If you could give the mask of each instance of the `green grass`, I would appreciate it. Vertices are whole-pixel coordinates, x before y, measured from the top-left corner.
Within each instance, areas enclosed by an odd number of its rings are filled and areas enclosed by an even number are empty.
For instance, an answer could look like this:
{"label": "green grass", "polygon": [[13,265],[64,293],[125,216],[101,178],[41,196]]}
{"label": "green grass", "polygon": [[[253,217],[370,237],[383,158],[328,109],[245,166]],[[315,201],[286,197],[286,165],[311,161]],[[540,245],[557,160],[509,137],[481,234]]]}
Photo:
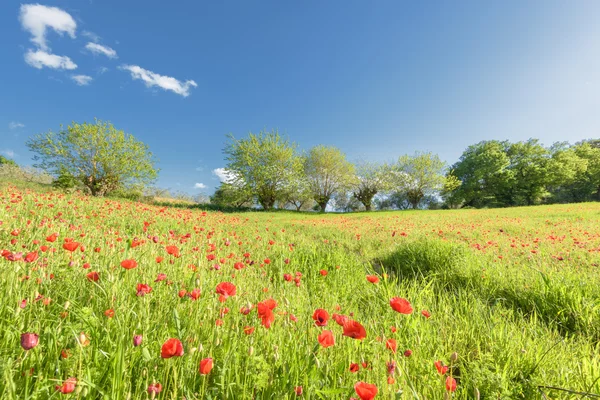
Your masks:
{"label": "green grass", "polygon": [[[31,263],[0,258],[0,399],[86,398],[147,399],[147,386],[157,381],[164,387],[157,399],[296,399],[295,386],[302,386],[304,399],[356,399],[354,386],[360,380],[378,385],[377,399],[413,399],[474,398],[477,391],[483,399],[527,399],[544,398],[577,399],[583,396],[545,386],[600,395],[600,224],[600,203],[491,210],[391,212],[328,215],[285,212],[269,213],[219,213],[75,196],[4,185],[0,194],[0,249],[10,253],[39,251],[39,258]],[[343,336],[341,327],[331,319],[326,327],[316,327],[311,317],[316,308],[350,316],[364,326],[368,336],[362,341]],[[246,316],[239,310],[270,298],[276,299],[275,320],[270,329],[262,327],[255,308]],[[185,354],[180,357],[161,359],[161,345],[169,338],[181,339]],[[459,384],[455,393],[446,393],[444,379],[433,365],[441,359]],[[402,316],[388,305],[394,296],[409,299],[415,312]],[[238,292],[221,304],[215,291],[217,284],[227,281],[235,284]],[[18,343],[23,332],[39,333],[39,345],[25,352]],[[70,377],[79,379],[74,393],[67,395],[59,394],[54,387]],[[333,331],[336,344],[323,349],[316,338],[325,329]],[[215,366],[208,376],[198,373],[199,360],[212,356]],[[62,248],[65,238],[71,238],[86,248],[70,253]],[[283,279],[284,273],[302,273],[300,287]],[[396,361],[395,382],[389,385],[386,363]],[[200,298],[178,297],[180,290],[190,291],[201,288]],[[126,271],[120,264],[122,260],[135,258],[139,267]],[[136,296],[137,283],[150,284],[152,293]],[[390,337],[399,343],[396,355],[384,345]],[[167,255],[166,245],[177,245],[181,257]],[[356,374],[349,371],[350,363],[369,363]],[[93,283],[85,278],[90,271],[98,272],[101,279]],[[76,339],[82,331],[91,340],[85,347]],[[378,274],[379,284],[368,283],[366,275]],[[138,348],[131,341],[136,333],[144,336]],[[59,240],[47,243],[46,237],[56,232]],[[233,267],[236,262],[245,262],[246,267],[238,271]],[[165,281],[154,282],[160,272],[168,275]],[[243,333],[246,325],[256,329],[250,336]],[[113,319],[104,315],[109,308],[115,311]],[[423,309],[431,313],[429,320],[420,314]],[[413,351],[409,358],[402,355],[407,348]],[[141,244],[131,247],[136,238]]]}

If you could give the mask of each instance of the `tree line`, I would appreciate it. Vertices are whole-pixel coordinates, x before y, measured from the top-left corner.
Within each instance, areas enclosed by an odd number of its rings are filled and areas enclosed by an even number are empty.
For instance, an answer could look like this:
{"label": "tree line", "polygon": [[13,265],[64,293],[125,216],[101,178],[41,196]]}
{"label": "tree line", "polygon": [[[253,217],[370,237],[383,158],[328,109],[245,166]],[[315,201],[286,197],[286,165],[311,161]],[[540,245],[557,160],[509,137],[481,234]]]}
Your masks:
{"label": "tree line", "polygon": [[[224,151],[227,175],[210,199],[213,206],[230,209],[248,207],[269,210],[276,208],[324,211],[328,209],[347,211],[380,209],[494,207],[590,201],[600,201],[600,140],[588,140],[573,144],[562,142],[546,147],[536,139],[513,143],[506,141],[483,141],[468,147],[455,164],[449,166],[435,154],[424,152],[401,156],[396,160],[384,163],[362,161],[351,163],[339,148],[319,145],[302,152],[297,145],[275,131],[262,131],[240,139],[229,134]],[[149,190],[158,175],[155,159],[147,145],[109,123],[97,120],[93,123],[74,123],[61,131],[39,134],[29,139],[27,145],[35,155],[36,167],[53,177],[55,188],[81,187],[93,196],[139,193]],[[1,157],[0,168],[9,171],[16,167],[13,161]]]}

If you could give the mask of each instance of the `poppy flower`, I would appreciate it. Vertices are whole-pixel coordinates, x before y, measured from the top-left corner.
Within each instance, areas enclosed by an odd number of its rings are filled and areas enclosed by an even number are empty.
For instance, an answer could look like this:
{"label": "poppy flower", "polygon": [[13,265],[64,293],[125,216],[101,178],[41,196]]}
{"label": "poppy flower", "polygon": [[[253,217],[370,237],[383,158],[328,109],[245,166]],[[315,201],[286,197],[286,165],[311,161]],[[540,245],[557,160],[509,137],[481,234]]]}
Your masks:
{"label": "poppy flower", "polygon": [[62,385],[57,385],[55,386],[55,390],[60,392],[62,394],[67,394],[72,393],[75,389],[77,382],[77,378],[71,377],[64,381]]}
{"label": "poppy flower", "polygon": [[293,280],[293,276],[291,274],[287,273],[286,272],[283,276],[285,281],[291,282]]}
{"label": "poppy flower", "polygon": [[79,247],[79,243],[75,242],[67,242],[63,244],[63,249],[64,249],[68,251],[73,252]]}
{"label": "poppy flower", "polygon": [[425,318],[429,319],[431,316],[430,312],[426,310],[422,310],[421,313]]}
{"label": "poppy flower", "polygon": [[154,282],[159,282],[165,280],[167,277],[167,275],[163,273],[159,273],[157,276],[157,277]]}
{"label": "poppy flower", "polygon": [[147,390],[148,392],[148,394],[156,394],[161,392],[162,390],[162,385],[159,383],[154,383],[149,385]]}
{"label": "poppy flower", "polygon": [[326,326],[329,318],[329,315],[327,311],[323,309],[316,309],[314,312],[312,317],[315,321],[315,325],[320,326]]}
{"label": "poppy flower", "polygon": [[241,262],[236,262],[234,265],[234,269],[239,270],[243,269],[245,266],[245,264]]}
{"label": "poppy flower", "polygon": [[128,260],[123,260],[121,263],[121,267],[122,267],[127,270],[133,269],[137,267],[137,263],[135,260],[131,259],[126,259]]}
{"label": "poppy flower", "polygon": [[174,255],[172,256],[178,257],[180,256],[178,247],[177,246],[169,245],[170,246],[166,246],[166,250],[169,255]]}
{"label": "poppy flower", "polygon": [[59,234],[55,233],[51,235],[47,237],[46,236],[46,241],[51,242],[55,242],[57,240],[58,236],[58,235]]}
{"label": "poppy flower", "polygon": [[390,306],[396,311],[402,314],[411,314],[413,310],[412,306],[411,305],[408,300],[407,300],[403,298],[395,297],[390,300]]}
{"label": "poppy flower", "polygon": [[343,325],[344,330],[343,335],[349,337],[360,340],[366,338],[366,331],[364,327],[358,322],[353,320],[347,320]]}
{"label": "poppy flower", "polygon": [[359,371],[359,364],[357,363],[351,363],[349,369],[350,372],[355,373]]}
{"label": "poppy flower", "polygon": [[89,281],[97,282],[99,280],[99,276],[98,272],[92,271],[93,272],[89,272],[86,276]]}
{"label": "poppy flower", "polygon": [[412,355],[412,350],[408,349],[403,353],[404,355],[404,356],[408,358],[409,357]]}
{"label": "poppy flower", "polygon": [[386,341],[386,348],[390,350],[394,353],[396,353],[397,349],[397,343],[395,339],[391,338]]}
{"label": "poppy flower", "polygon": [[31,333],[27,332],[22,334],[21,333],[20,341],[21,347],[25,350],[29,350],[37,346],[39,341],[39,336],[35,333]]}
{"label": "poppy flower", "polygon": [[138,283],[136,287],[137,292],[136,295],[139,296],[143,296],[152,292],[152,288],[148,285],[146,284]]}
{"label": "poppy flower", "polygon": [[456,381],[453,377],[449,376],[448,375],[445,382],[446,390],[452,392],[456,391],[457,385]]}
{"label": "poppy flower", "polygon": [[261,320],[262,325],[266,328],[269,329],[275,318],[274,314],[269,306],[270,305],[265,302],[261,302],[257,304],[257,312]]}
{"label": "poppy flower", "polygon": [[206,375],[210,373],[213,367],[213,359],[211,358],[206,358],[202,360],[201,359],[199,367],[199,371],[201,375]]}
{"label": "poppy flower", "polygon": [[321,345],[325,348],[332,346],[335,344],[335,340],[332,332],[328,330],[324,330],[318,337],[318,340]]}
{"label": "poppy flower", "polygon": [[105,316],[109,318],[113,318],[115,314],[114,310],[112,309],[107,309],[104,313]]}
{"label": "poppy flower", "polygon": [[181,341],[175,338],[170,338],[162,345],[161,352],[161,358],[170,358],[176,356],[182,356],[184,353],[183,347]]}
{"label": "poppy flower", "polygon": [[24,261],[28,263],[30,263],[36,261],[38,258],[38,252],[36,251],[28,253],[24,258]]}
{"label": "poppy flower", "polygon": [[133,339],[133,343],[134,347],[137,347],[141,345],[143,338],[143,336],[141,335],[134,335]]}
{"label": "poppy flower", "polygon": [[397,366],[396,362],[392,360],[393,361],[386,362],[386,366],[388,375],[392,375],[395,373],[396,367]]}
{"label": "poppy flower", "polygon": [[296,386],[295,388],[295,392],[296,396],[302,396],[303,392],[303,387],[301,386]]}
{"label": "poppy flower", "polygon": [[348,321],[348,317],[344,315],[337,314],[333,314],[332,317],[338,325],[343,326],[346,321]]}
{"label": "poppy flower", "polygon": [[323,269],[321,271],[320,269],[320,273],[322,276],[326,276],[328,275],[328,271]]}
{"label": "poppy flower", "polygon": [[224,302],[228,297],[233,296],[236,294],[236,286],[233,284],[229,282],[222,282],[217,285],[216,289],[216,293],[220,295],[219,300],[220,302]]}
{"label": "poppy flower", "polygon": [[367,275],[367,277],[366,277],[368,281],[374,284],[377,284],[379,282],[379,278],[375,275]]}
{"label": "poppy flower", "polygon": [[436,361],[435,360],[434,364],[437,370],[440,375],[445,375],[448,370],[448,366],[443,365],[442,361],[440,360]]}
{"label": "poppy flower", "polygon": [[250,335],[254,332],[255,328],[250,326],[245,326],[243,330],[246,335]]}
{"label": "poppy flower", "polygon": [[363,382],[357,382],[354,387],[356,393],[361,400],[373,400],[377,394],[378,390],[376,385]]}

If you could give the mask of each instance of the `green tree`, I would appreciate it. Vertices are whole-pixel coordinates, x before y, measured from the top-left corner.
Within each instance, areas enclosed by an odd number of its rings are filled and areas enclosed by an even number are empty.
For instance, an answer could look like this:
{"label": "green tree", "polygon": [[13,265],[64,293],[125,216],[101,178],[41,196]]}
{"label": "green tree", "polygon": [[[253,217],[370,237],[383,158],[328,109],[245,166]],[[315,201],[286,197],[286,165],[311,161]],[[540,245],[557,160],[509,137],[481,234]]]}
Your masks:
{"label": "green tree", "polygon": [[29,149],[37,155],[33,159],[38,162],[35,166],[43,169],[56,176],[60,175],[61,171],[65,171],[78,179],[95,196],[103,196],[119,189],[143,186],[155,180],[159,171],[154,167],[154,158],[147,145],[121,130],[117,130],[111,123],[97,120],[93,123],[73,123],[64,130],[36,135],[27,142]]}
{"label": "green tree", "polygon": [[538,203],[542,198],[548,194],[547,187],[552,181],[552,164],[549,150],[540,144],[538,139],[530,139],[527,141],[514,143],[509,146],[507,153],[510,161],[509,170],[513,173],[515,184],[517,204],[521,204],[532,205]]}
{"label": "green tree", "polygon": [[13,160],[5,157],[1,155],[0,156],[0,165],[6,165],[17,166],[17,163]]}
{"label": "green tree", "polygon": [[286,193],[290,185],[302,175],[302,160],[296,153],[296,145],[281,137],[277,131],[267,132],[262,132],[258,134],[250,133],[246,139],[236,140],[232,134],[228,136],[229,142],[224,150],[228,162],[226,169],[231,172],[233,185],[237,187],[243,187],[257,198],[259,204],[266,210],[272,209],[277,201],[284,201]]}
{"label": "green tree", "polygon": [[413,209],[417,209],[422,200],[427,196],[439,193],[443,187],[446,179],[444,173],[447,165],[437,155],[427,152],[425,153],[417,153],[413,156],[405,155],[400,157],[395,167],[394,176],[396,191],[405,193]]}
{"label": "green tree", "polygon": [[578,157],[579,157],[587,162],[587,167],[585,173],[581,174],[576,182],[582,190],[590,194],[590,198],[600,201],[600,140],[591,140],[587,141],[584,141],[575,145],[574,150]]}
{"label": "green tree", "polygon": [[326,209],[327,205],[331,198],[336,194],[348,191],[356,183],[355,168],[353,164],[346,160],[346,156],[337,148],[320,145],[312,148],[309,152],[305,162],[305,174],[314,199],[323,213]]}
{"label": "green tree", "polygon": [[373,199],[377,194],[383,191],[389,190],[392,186],[389,178],[390,174],[390,170],[387,165],[367,162],[359,162],[356,166],[356,171],[357,181],[353,190],[353,196],[364,205],[366,211],[371,211],[372,207]]}
{"label": "green tree", "polygon": [[507,148],[511,145],[508,141],[483,141],[468,147],[463,153],[457,162],[451,167],[452,173],[460,182],[460,186],[452,193],[452,203],[465,206],[476,207],[508,205],[514,205],[514,180],[513,173],[509,168],[511,162],[507,154]]}
{"label": "green tree", "polygon": [[213,195],[210,198],[210,204],[225,208],[230,207],[236,208],[247,207],[251,207],[253,204],[252,200],[253,196],[251,192],[245,187],[238,187],[230,183],[224,182],[215,190]]}

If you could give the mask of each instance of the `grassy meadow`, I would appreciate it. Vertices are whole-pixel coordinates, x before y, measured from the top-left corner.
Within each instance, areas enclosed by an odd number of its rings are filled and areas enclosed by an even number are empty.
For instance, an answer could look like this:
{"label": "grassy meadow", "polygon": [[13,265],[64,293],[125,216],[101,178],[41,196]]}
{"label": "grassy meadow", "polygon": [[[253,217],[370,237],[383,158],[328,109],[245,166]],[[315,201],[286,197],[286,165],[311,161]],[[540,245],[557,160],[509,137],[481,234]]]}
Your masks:
{"label": "grassy meadow", "polygon": [[581,399],[600,394],[600,203],[481,210],[380,212],[348,214],[320,214],[284,212],[222,213],[38,191],[5,184],[0,189],[0,399],[96,398],[119,399],[370,399],[376,391],[369,384],[377,386],[376,399]]}

